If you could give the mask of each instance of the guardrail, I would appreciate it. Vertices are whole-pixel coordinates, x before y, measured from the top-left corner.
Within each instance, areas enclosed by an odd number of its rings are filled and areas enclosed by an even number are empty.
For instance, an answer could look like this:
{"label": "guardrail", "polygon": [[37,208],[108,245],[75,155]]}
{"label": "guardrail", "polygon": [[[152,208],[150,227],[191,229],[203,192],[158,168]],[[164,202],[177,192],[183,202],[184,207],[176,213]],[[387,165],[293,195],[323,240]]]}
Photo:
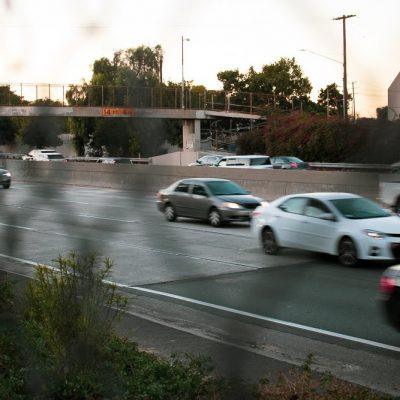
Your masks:
{"label": "guardrail", "polygon": [[353,171],[374,172],[386,173],[389,172],[394,172],[391,164],[373,164],[351,163],[324,163],[310,162],[309,165],[313,170],[333,170],[348,171],[355,172]]}

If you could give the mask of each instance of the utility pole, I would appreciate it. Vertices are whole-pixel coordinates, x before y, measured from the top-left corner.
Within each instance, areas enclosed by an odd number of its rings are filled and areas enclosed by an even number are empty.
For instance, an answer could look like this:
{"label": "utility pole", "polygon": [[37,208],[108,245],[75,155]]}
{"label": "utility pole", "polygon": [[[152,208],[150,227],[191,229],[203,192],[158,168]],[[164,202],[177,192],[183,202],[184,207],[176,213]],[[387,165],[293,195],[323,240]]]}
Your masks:
{"label": "utility pole", "polygon": [[347,95],[347,70],[346,49],[346,19],[357,16],[355,15],[343,15],[342,17],[338,17],[333,19],[334,20],[342,20],[343,24],[343,67],[344,71],[343,76],[343,119],[347,121],[347,102],[348,104]]}
{"label": "utility pole", "polygon": [[182,35],[181,40],[181,62],[182,74],[181,93],[181,108],[184,109],[185,107],[185,89],[184,70],[184,41],[188,41],[191,39],[187,38],[184,38]]}

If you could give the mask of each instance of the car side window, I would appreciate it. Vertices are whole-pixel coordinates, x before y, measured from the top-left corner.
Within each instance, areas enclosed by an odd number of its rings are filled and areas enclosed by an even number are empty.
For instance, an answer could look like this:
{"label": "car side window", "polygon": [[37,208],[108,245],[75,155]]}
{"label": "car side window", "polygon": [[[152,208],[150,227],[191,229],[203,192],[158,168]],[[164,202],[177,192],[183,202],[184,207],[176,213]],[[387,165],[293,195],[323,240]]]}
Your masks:
{"label": "car side window", "polygon": [[298,214],[303,214],[305,205],[306,205],[307,199],[302,197],[296,197],[288,200],[281,204],[279,207],[281,210],[289,213]]}
{"label": "car side window", "polygon": [[192,194],[197,195],[203,196],[207,196],[207,193],[204,187],[200,185],[194,185],[192,189]]}
{"label": "car side window", "polygon": [[174,191],[176,192],[180,192],[187,193],[189,189],[189,184],[187,183],[180,183],[175,189]]}
{"label": "car side window", "polygon": [[321,202],[315,199],[310,199],[305,209],[305,215],[318,218],[322,215],[324,214],[331,213],[331,212],[326,205]]}

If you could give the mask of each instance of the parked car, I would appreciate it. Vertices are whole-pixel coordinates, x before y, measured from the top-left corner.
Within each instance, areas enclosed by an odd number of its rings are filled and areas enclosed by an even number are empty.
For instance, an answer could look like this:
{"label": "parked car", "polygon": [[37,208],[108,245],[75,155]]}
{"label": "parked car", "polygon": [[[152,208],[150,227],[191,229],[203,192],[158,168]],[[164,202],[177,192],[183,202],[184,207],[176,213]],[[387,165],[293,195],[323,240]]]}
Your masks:
{"label": "parked car", "polygon": [[260,198],[253,196],[246,190],[236,183],[230,180],[213,178],[193,178],[179,180],[165,189],[160,190],[157,194],[157,202],[158,210],[164,214],[167,221],[174,221],[179,217],[187,217],[208,220],[211,225],[215,227],[219,227],[225,223],[239,221],[250,221],[251,213],[263,202]]}
{"label": "parked car", "polygon": [[5,189],[9,189],[11,185],[11,175],[9,171],[1,168],[0,171],[0,183],[3,187]]}
{"label": "parked car", "polygon": [[194,162],[189,164],[189,166],[211,166],[216,164],[220,159],[224,157],[224,155],[220,155],[214,154],[213,155],[209,154],[211,155],[206,155],[198,159]]}
{"label": "parked car", "polygon": [[384,271],[380,278],[379,293],[378,299],[382,302],[385,316],[390,325],[396,329],[400,331],[400,265],[396,265],[388,268]]}
{"label": "parked car", "polygon": [[254,168],[258,169],[271,168],[273,167],[269,156],[259,155],[239,155],[237,156],[225,156],[218,161],[215,165],[217,167],[224,167],[245,168]]}
{"label": "parked car", "polygon": [[35,149],[30,151],[27,155],[23,156],[22,157],[23,160],[38,161],[65,161],[65,160],[64,156],[60,153],[52,149]]}
{"label": "parked car", "polygon": [[280,169],[308,169],[310,165],[306,162],[296,157],[290,156],[282,156],[276,157],[278,156],[274,157],[271,157],[271,161],[273,165],[273,168]]}
{"label": "parked car", "polygon": [[258,207],[253,213],[251,224],[253,235],[260,241],[265,253],[272,255],[277,254],[283,247],[296,248],[335,255],[344,266],[356,266],[360,260],[392,260],[400,258],[400,218],[367,198],[355,194],[334,192],[332,193],[316,193],[296,194],[284,196],[272,202],[267,206]]}

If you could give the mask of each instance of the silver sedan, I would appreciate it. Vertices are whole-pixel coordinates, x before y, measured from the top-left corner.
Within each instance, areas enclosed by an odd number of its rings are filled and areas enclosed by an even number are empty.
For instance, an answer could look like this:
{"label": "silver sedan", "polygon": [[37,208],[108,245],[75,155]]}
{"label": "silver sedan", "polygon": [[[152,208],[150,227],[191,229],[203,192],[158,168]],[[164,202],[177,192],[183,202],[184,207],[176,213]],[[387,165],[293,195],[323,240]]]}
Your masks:
{"label": "silver sedan", "polygon": [[164,215],[168,221],[174,221],[179,217],[186,217],[207,220],[212,226],[217,227],[229,222],[242,221],[250,221],[252,210],[261,205],[262,201],[260,198],[253,196],[246,190],[236,183],[230,180],[213,178],[193,178],[180,180],[174,183],[167,188],[160,190],[157,194],[157,204],[158,208]]}

